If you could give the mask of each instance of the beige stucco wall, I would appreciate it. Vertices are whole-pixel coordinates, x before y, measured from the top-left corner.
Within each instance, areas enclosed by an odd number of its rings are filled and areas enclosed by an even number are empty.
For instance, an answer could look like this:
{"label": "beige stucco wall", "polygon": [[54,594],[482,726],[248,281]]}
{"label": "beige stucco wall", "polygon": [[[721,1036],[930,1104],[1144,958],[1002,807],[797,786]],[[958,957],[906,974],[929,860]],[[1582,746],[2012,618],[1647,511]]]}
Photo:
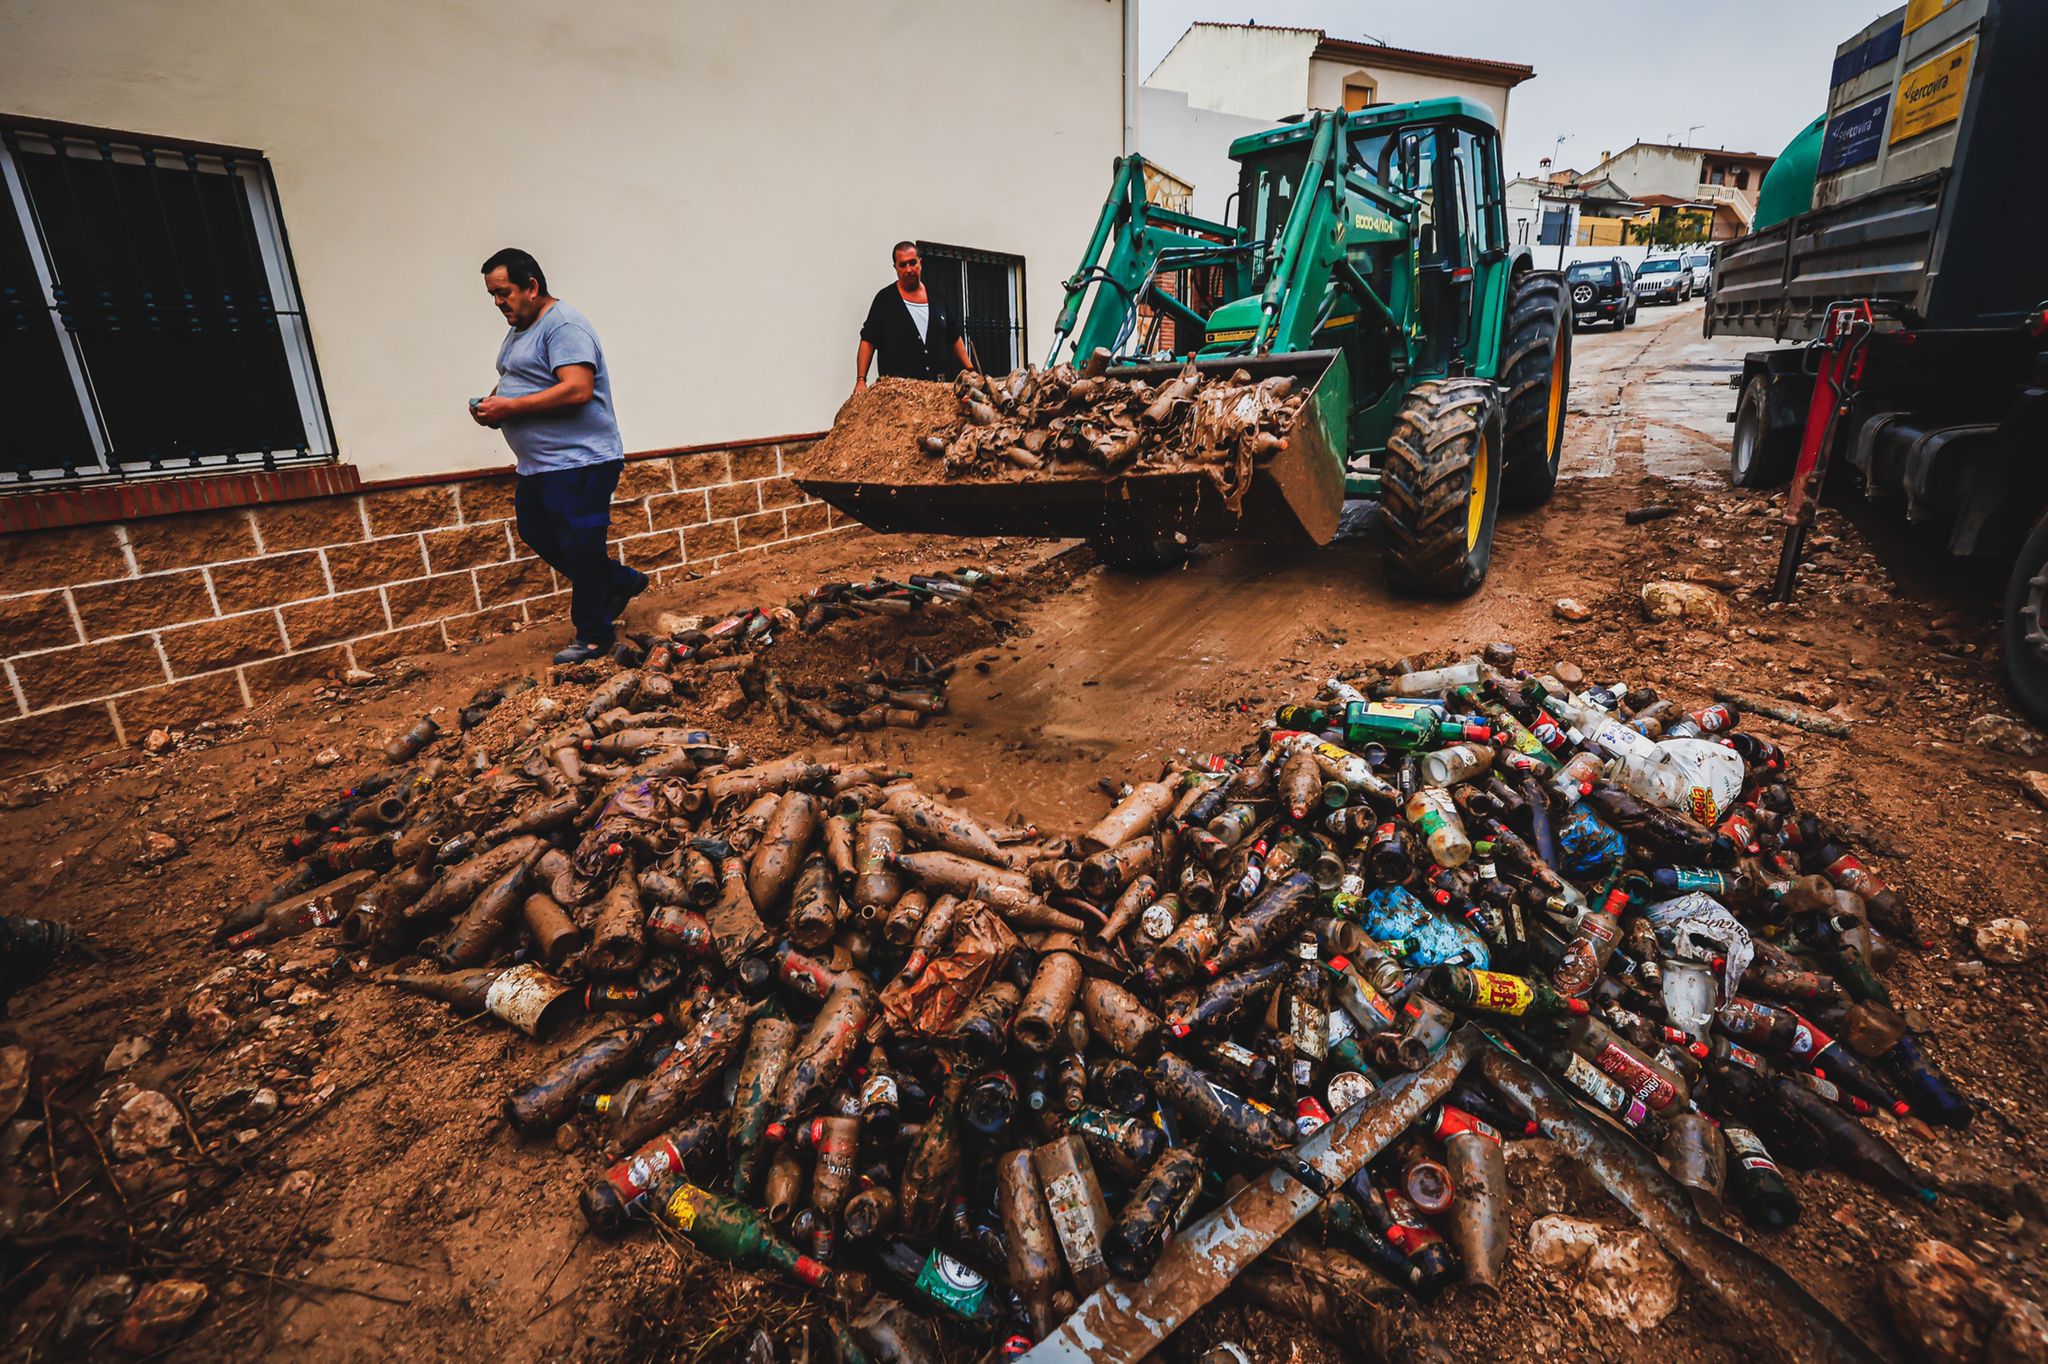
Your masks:
{"label": "beige stucco wall", "polygon": [[1379,103],[1404,103],[1428,99],[1458,97],[1470,99],[1493,111],[1497,125],[1505,130],[1510,87],[1439,75],[1405,71],[1367,63],[1319,58],[1310,63],[1309,106],[1321,109],[1343,109],[1345,81],[1362,71],[1376,82]]}
{"label": "beige stucco wall", "polygon": [[1031,350],[1048,344],[1061,280],[1074,266],[1122,145],[1123,6],[1136,0],[876,0],[792,0],[756,6],[628,0],[577,10],[535,0],[357,0],[349,4],[267,3],[263,0],[8,0],[0,6],[0,113],[258,148],[273,165],[341,453],[373,479],[506,464],[501,438],[470,423],[463,400],[488,390],[503,324],[484,296],[476,266],[497,246],[522,245],[539,257],[555,291],[591,316],[606,347],[625,444],[635,450],[820,429],[851,387],[857,329],[871,294],[889,280],[888,245],[907,236],[1025,255]]}
{"label": "beige stucco wall", "polygon": [[1619,153],[1596,166],[1589,176],[1606,175],[1633,198],[1648,194],[1660,194],[1683,200],[1694,198],[1701,180],[1702,159],[1699,153],[1666,147],[1634,146]]}
{"label": "beige stucco wall", "polygon": [[1305,72],[1320,36],[1315,30],[1261,27],[1192,25],[1144,82],[1155,89],[1185,92],[1192,107],[1270,121],[1303,110],[1308,91]]}

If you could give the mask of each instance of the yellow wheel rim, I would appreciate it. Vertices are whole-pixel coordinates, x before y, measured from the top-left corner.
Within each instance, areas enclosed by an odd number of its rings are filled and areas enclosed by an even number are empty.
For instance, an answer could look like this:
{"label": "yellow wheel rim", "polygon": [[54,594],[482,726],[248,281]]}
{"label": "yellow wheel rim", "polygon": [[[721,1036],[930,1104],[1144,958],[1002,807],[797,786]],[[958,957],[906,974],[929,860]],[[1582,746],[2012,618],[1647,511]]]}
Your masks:
{"label": "yellow wheel rim", "polygon": [[1554,343],[1548,414],[1546,456],[1554,453],[1559,446],[1567,380],[1563,333],[1561,329],[1558,341]]}
{"label": "yellow wheel rim", "polygon": [[1485,517],[1486,503],[1490,475],[1489,471],[1490,455],[1487,437],[1481,434],[1473,469],[1468,507],[1467,553],[1472,552],[1477,546]]}

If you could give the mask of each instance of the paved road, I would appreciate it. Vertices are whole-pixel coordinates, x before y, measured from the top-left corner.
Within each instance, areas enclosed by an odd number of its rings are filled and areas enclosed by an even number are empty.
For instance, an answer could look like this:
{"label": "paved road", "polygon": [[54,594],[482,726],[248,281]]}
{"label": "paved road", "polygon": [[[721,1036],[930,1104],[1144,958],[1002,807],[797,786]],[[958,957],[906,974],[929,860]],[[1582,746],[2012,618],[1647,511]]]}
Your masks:
{"label": "paved road", "polygon": [[1650,475],[1718,483],[1726,477],[1728,414],[1735,402],[1727,378],[1739,370],[1742,355],[1758,343],[1748,338],[1702,338],[1700,331],[1703,302],[1697,300],[1679,305],[1641,308],[1636,324],[1618,333],[1604,326],[1578,334],[1571,408],[1576,419],[1570,429],[1565,478],[1599,478],[1622,472],[1633,462]]}

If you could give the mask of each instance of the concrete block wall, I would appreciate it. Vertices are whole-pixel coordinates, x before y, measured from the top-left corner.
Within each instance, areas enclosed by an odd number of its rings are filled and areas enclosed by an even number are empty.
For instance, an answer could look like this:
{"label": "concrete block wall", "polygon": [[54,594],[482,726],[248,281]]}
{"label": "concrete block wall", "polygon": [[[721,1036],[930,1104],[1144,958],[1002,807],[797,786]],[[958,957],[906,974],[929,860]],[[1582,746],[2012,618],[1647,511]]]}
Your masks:
{"label": "concrete block wall", "polygon": [[[0,777],[138,742],[148,729],[227,717],[288,686],[430,650],[483,630],[567,616],[569,585],[525,549],[512,525],[514,476],[507,473],[263,504],[6,534],[0,543]],[[730,557],[848,529],[852,523],[799,492],[786,476],[808,441],[788,441],[629,459],[613,504],[613,553],[663,583],[688,571],[714,572]]]}

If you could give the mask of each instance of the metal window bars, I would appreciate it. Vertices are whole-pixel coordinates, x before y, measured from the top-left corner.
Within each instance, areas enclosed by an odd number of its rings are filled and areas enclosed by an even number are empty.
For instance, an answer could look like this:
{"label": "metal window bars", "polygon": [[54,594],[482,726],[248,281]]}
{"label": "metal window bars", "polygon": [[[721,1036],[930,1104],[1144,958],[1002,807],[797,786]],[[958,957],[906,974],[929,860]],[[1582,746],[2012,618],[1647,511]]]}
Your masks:
{"label": "metal window bars", "polygon": [[1027,352],[1023,315],[1023,257],[920,241],[918,249],[925,266],[925,281],[960,320],[961,330],[978,365],[986,371],[1002,373],[1022,363]]}
{"label": "metal window bars", "polygon": [[268,163],[255,154],[180,146],[133,136],[0,124],[0,352],[18,372],[43,375],[0,435],[0,487],[83,482],[332,461],[336,449]]}

